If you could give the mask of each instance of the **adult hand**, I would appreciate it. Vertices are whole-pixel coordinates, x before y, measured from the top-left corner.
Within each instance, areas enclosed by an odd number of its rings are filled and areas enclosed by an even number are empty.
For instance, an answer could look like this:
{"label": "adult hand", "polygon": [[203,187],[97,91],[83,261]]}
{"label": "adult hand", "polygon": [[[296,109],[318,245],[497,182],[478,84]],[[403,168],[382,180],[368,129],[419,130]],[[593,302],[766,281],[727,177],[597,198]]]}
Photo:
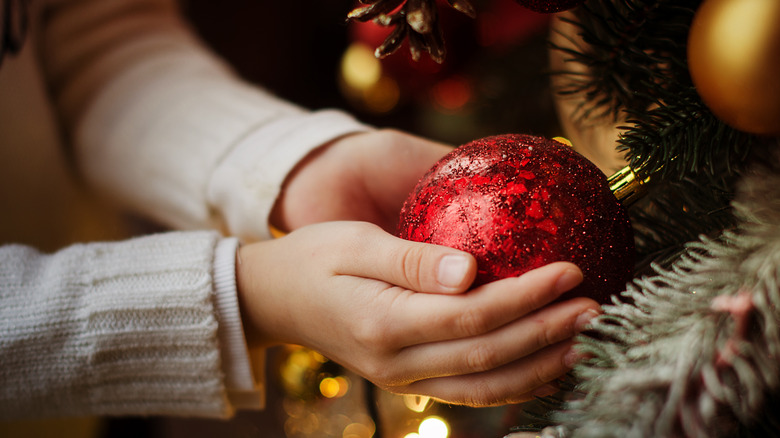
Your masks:
{"label": "adult hand", "polygon": [[300,163],[289,175],[271,216],[271,223],[285,232],[313,223],[337,220],[355,220],[375,223],[390,232],[394,232],[402,204],[417,182],[428,169],[445,154],[450,151],[451,147],[395,130],[379,130],[342,137],[314,151]]}
{"label": "adult hand", "polygon": [[468,290],[477,270],[474,258],[456,249],[401,240],[366,222],[328,222],[301,228],[279,239],[242,246],[237,269],[240,306],[249,344],[260,347],[283,343],[300,344],[317,351],[391,392],[425,395],[452,403],[480,406],[526,401],[536,395],[549,395],[555,389],[549,384],[569,370],[577,356],[571,353],[572,338],[596,313],[597,303],[584,297],[547,305],[582,280],[581,271],[570,263],[554,263],[514,278],[509,278]]}

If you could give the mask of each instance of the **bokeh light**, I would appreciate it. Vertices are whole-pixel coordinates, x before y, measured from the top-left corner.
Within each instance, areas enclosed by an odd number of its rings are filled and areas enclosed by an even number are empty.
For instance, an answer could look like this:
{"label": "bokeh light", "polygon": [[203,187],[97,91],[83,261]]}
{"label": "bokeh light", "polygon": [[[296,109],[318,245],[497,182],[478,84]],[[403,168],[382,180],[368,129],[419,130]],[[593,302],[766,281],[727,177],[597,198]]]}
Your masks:
{"label": "bokeh light", "polygon": [[450,112],[454,112],[462,109],[472,100],[473,94],[472,86],[467,78],[459,76],[455,76],[441,80],[432,87],[431,94],[434,103],[439,110]]}
{"label": "bokeh light", "polygon": [[382,74],[382,68],[379,60],[374,56],[373,51],[369,46],[361,43],[353,43],[348,47],[343,56],[341,62],[341,76],[345,83],[351,88],[359,90],[366,90],[376,85]]}
{"label": "bokeh light", "polygon": [[404,405],[410,410],[414,412],[421,413],[425,411],[428,407],[432,405],[431,398],[426,396],[412,395],[404,395],[403,397]]}
{"label": "bokeh light", "polygon": [[420,438],[447,438],[449,435],[449,425],[445,420],[439,417],[431,416],[423,420],[419,426],[418,433]]}
{"label": "bokeh light", "polygon": [[321,395],[327,398],[335,398],[344,396],[347,392],[349,388],[349,381],[345,377],[340,376],[336,377],[327,377],[321,380],[319,387]]}
{"label": "bokeh light", "polygon": [[345,438],[370,438],[374,435],[374,430],[362,423],[351,423],[344,429],[342,437]]}
{"label": "bokeh light", "polygon": [[355,104],[364,110],[379,114],[389,112],[397,106],[400,100],[401,92],[397,82],[392,78],[384,74],[381,61],[374,56],[373,49],[366,44],[355,42],[348,47],[342,56],[340,68],[340,84],[343,94]]}

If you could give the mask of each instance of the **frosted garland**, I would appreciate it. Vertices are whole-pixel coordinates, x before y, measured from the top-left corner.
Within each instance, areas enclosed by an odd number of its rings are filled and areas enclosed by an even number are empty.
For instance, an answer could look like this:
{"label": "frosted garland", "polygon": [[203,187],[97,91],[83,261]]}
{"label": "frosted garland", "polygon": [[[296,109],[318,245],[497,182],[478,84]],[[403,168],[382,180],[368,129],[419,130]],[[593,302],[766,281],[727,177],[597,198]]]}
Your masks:
{"label": "frosted garland", "polygon": [[718,436],[771,435],[779,430],[774,407],[780,385],[780,326],[778,276],[780,269],[780,174],[765,171],[750,175],[744,180],[739,201],[733,205],[741,224],[736,230],[724,232],[718,240],[704,239],[690,244],[685,255],[667,271],[655,266],[656,275],[636,280],[623,295],[625,302],[615,300],[593,324],[593,335],[582,339],[581,350],[593,356],[575,370],[582,382],[579,388],[585,396],[568,404],[566,410],[554,415],[560,426],[544,429],[543,437],[634,437],[667,436],[714,437]]}

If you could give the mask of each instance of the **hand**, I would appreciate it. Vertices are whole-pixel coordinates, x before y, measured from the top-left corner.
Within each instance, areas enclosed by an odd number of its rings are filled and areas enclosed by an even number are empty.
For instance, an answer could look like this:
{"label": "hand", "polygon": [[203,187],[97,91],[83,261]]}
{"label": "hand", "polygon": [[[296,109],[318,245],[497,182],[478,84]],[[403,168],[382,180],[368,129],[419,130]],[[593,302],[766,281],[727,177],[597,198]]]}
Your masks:
{"label": "hand", "polygon": [[315,350],[389,391],[429,396],[452,403],[483,406],[528,400],[535,395],[550,395],[555,389],[549,384],[569,370],[576,356],[571,354],[572,336],[596,313],[597,303],[583,297],[545,306],[583,280],[580,270],[570,263],[555,263],[517,277],[505,279],[467,291],[475,276],[476,262],[471,256],[456,249],[401,240],[366,222],[331,222],[304,227],[279,239],[241,246],[237,271],[240,306],[249,344],[260,347],[281,343],[299,344]]}
{"label": "hand", "polygon": [[271,216],[271,223],[280,230],[289,231],[313,223],[337,220],[355,220],[372,222],[390,232],[394,232],[402,205],[416,183],[428,169],[445,154],[450,151],[451,147],[393,130],[382,130],[356,134],[340,138],[314,151],[300,163],[289,175]]}

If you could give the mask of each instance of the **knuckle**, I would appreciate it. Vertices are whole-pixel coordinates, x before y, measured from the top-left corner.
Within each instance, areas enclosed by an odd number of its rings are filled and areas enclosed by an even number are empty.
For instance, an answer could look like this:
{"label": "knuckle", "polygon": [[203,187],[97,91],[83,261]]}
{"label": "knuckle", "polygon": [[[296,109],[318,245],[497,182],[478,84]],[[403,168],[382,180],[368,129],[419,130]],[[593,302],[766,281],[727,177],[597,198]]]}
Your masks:
{"label": "knuckle", "polygon": [[533,377],[535,384],[532,386],[535,388],[544,384],[554,379],[554,376],[550,376],[550,370],[544,367],[540,366],[535,366],[533,369]]}
{"label": "knuckle", "polygon": [[392,387],[396,380],[396,379],[390,367],[384,361],[378,360],[371,360],[363,368],[363,376],[368,380],[375,384],[377,387],[384,388]]}
{"label": "knuckle", "polygon": [[376,226],[370,223],[356,222],[348,222],[334,222],[318,224],[301,229],[315,234],[308,240],[318,245],[318,254],[333,265],[342,266],[354,263],[354,259],[361,256],[362,251],[366,251],[366,242],[370,242],[376,231]]}
{"label": "knuckle", "polygon": [[413,288],[414,290],[421,291],[422,267],[422,253],[417,246],[409,248],[405,248],[400,256],[401,262],[400,266],[401,270],[401,276],[407,284]]}
{"label": "knuckle", "polygon": [[533,368],[534,383],[535,382],[536,383],[535,387],[536,386],[546,383],[547,379],[546,373],[543,369],[542,367],[537,366]]}
{"label": "knuckle", "polygon": [[536,388],[554,380],[559,377],[565,374],[565,369],[562,365],[552,364],[548,362],[546,363],[540,363],[532,366],[528,373],[529,378],[527,383],[528,383],[529,390]]}
{"label": "knuckle", "polygon": [[356,242],[364,242],[369,240],[380,228],[376,225],[372,223],[368,222],[351,222],[345,225],[345,230],[350,237]]}
{"label": "knuckle", "polygon": [[560,327],[559,326],[548,321],[542,321],[537,328],[537,338],[536,340],[538,348],[541,348],[555,344],[565,337],[561,335],[565,330]]}
{"label": "knuckle", "polygon": [[469,351],[466,357],[468,367],[471,372],[480,372],[490,370],[498,366],[499,364],[497,351],[493,348],[486,344],[480,343]]}
{"label": "knuckle", "polygon": [[370,351],[385,351],[387,342],[384,334],[383,324],[375,320],[368,318],[360,318],[360,320],[355,322],[352,332],[355,340],[364,349]]}
{"label": "knuckle", "polygon": [[474,407],[482,407],[495,406],[502,403],[502,399],[494,389],[486,382],[482,382],[482,383],[475,385],[467,394],[464,401],[466,405]]}
{"label": "knuckle", "polygon": [[467,337],[475,336],[484,333],[488,330],[488,322],[483,312],[475,308],[469,308],[458,315],[456,322],[456,333],[460,333],[462,336]]}

